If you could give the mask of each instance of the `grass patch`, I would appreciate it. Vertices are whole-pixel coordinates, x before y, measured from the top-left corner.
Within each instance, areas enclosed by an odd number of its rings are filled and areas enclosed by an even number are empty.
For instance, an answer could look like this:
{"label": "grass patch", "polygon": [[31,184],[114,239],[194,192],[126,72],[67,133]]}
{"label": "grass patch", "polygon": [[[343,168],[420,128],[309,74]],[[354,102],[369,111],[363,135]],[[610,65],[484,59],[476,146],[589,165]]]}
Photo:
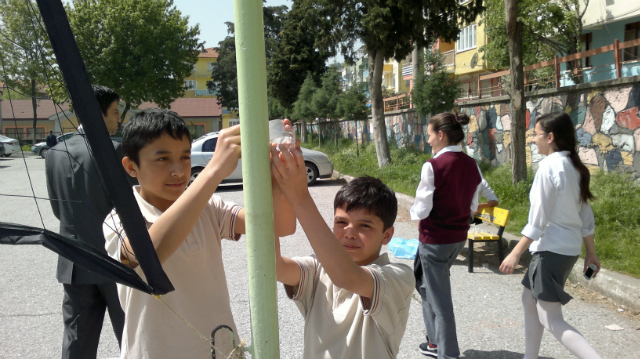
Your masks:
{"label": "grass patch", "polygon": [[30,152],[31,150],[31,145],[23,145],[22,147],[22,151],[26,152]]}
{"label": "grass patch", "polygon": [[[597,252],[603,267],[640,278],[640,214],[635,210],[640,202],[640,186],[634,185],[628,174],[602,172],[592,176],[590,188],[597,198],[591,204],[594,212],[596,225],[595,242]],[[413,149],[397,148],[394,143],[390,143],[391,165],[382,169],[378,169],[375,146],[371,143],[360,146],[360,156],[356,156],[356,145],[350,140],[341,140],[337,147],[332,143],[323,143],[319,149],[317,141],[304,143],[304,147],[324,152],[330,157],[336,170],[341,173],[352,176],[370,175],[379,178],[395,191],[413,196],[420,180],[421,167],[431,156]],[[510,218],[506,228],[507,232],[520,236],[520,232],[528,222],[529,202],[529,193],[535,172],[528,168],[527,180],[513,186],[511,182],[511,168],[507,165],[495,167],[480,165],[485,178],[490,184],[500,200],[500,207],[510,210]]]}
{"label": "grass patch", "polygon": [[359,156],[354,142],[349,140],[341,140],[337,148],[333,142],[323,143],[319,149],[317,141],[304,143],[302,145],[310,149],[322,151],[330,157],[336,171],[345,174],[356,177],[364,175],[370,175],[378,178],[395,191],[414,196],[420,179],[420,174],[422,166],[431,156],[409,148],[399,148],[390,142],[390,153],[392,161],[391,165],[385,168],[379,169],[374,143],[370,143],[359,146]]}

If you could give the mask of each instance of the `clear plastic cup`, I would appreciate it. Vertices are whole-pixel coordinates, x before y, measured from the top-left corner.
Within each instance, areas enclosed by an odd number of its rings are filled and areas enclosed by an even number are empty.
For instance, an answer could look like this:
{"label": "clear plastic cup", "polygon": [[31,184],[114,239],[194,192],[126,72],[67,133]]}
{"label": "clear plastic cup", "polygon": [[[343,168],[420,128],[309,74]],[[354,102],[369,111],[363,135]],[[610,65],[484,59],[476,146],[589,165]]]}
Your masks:
{"label": "clear plastic cup", "polygon": [[270,143],[274,143],[278,145],[283,144],[288,148],[295,146],[296,138],[295,130],[291,129],[289,130],[285,129],[284,124],[282,120],[273,120],[269,122],[269,137]]}

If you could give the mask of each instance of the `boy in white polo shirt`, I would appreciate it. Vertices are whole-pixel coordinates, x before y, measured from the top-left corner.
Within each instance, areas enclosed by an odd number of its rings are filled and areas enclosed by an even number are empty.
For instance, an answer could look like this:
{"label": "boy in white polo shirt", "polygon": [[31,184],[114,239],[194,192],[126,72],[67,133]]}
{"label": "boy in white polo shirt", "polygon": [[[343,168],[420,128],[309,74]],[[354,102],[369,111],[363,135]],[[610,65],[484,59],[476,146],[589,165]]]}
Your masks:
{"label": "boy in white polo shirt", "polygon": [[[187,126],[177,114],[168,110],[148,109],[136,114],[124,128],[122,144],[125,170],[141,184],[132,190],[145,220],[158,257],[175,290],[161,297],[162,302],[154,297],[118,283],[119,298],[126,315],[121,350],[121,358],[211,358],[211,346],[208,340],[213,330],[219,325],[227,325],[235,332],[236,345],[240,342],[230,309],[228,290],[222,261],[221,238],[238,240],[245,229],[245,216],[244,209],[213,194],[220,182],[234,171],[240,156],[240,133],[238,125],[220,132],[213,157],[206,167],[185,191],[190,175],[191,138]],[[144,278],[116,212],[114,210],[107,218],[103,227],[109,255],[125,264],[129,264]],[[233,350],[231,336],[227,330],[219,330],[214,338],[218,358],[227,358]],[[277,233],[285,235],[295,232],[295,219],[291,212],[278,211],[275,218]],[[286,201],[275,185],[273,197],[275,207]],[[202,339],[194,328],[207,339]]]}
{"label": "boy in white polo shirt", "polygon": [[300,151],[295,149],[290,151],[281,151],[285,161],[272,161],[273,176],[287,199],[283,206],[291,206],[315,252],[313,256],[289,259],[280,255],[280,245],[276,235],[276,257],[277,279],[284,284],[289,297],[295,301],[305,320],[304,358],[364,359],[395,358],[406,327],[411,299],[415,284],[413,269],[404,264],[390,263],[387,254],[380,255],[381,245],[389,243],[394,231],[393,224],[397,214],[397,200],[394,192],[378,179],[371,177],[360,177],[350,182],[340,189],[334,201],[334,223],[333,232],[326,224],[309,193],[306,182],[305,164]]}

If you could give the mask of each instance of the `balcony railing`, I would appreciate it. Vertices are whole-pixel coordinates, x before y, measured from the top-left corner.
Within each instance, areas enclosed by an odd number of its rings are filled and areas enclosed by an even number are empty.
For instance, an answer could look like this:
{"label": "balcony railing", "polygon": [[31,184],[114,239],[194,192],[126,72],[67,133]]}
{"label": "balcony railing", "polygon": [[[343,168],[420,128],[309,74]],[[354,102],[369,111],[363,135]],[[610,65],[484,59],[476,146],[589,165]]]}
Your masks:
{"label": "balcony railing", "polygon": [[210,70],[206,71],[193,71],[192,74],[193,76],[198,77],[211,77],[212,73],[212,71]]}
{"label": "balcony railing", "polygon": [[[640,46],[640,38],[620,43],[616,38],[613,44],[590,50],[562,57],[557,56],[553,59],[543,62],[524,67],[525,81],[525,91],[531,91],[546,88],[555,88],[573,85],[580,82],[595,82],[610,79],[618,79],[623,77],[635,75],[636,71],[640,66],[638,59],[624,60],[621,52],[625,49]],[[472,79],[459,84],[468,84],[468,94],[463,93],[463,97],[456,101],[463,101],[504,95],[503,85],[506,81],[502,77],[510,75],[510,70],[505,70]],[[581,67],[582,59],[607,52],[614,52],[614,63],[588,67]],[[529,77],[532,71],[541,69],[553,66],[553,71],[538,73],[539,77]],[[573,70],[560,71],[561,63],[571,63],[575,64]],[[473,90],[470,83],[477,81],[477,87]]]}
{"label": "balcony railing", "polygon": [[384,112],[399,110],[404,109],[412,108],[411,98],[410,94],[403,94],[383,99],[384,103]]}
{"label": "balcony railing", "polygon": [[210,90],[206,89],[208,90],[195,90],[195,95],[198,96],[208,96],[217,95],[217,92]]}
{"label": "balcony railing", "polygon": [[443,52],[442,55],[444,55],[444,65],[447,66],[453,66],[455,63],[455,50],[449,50],[451,51]]}

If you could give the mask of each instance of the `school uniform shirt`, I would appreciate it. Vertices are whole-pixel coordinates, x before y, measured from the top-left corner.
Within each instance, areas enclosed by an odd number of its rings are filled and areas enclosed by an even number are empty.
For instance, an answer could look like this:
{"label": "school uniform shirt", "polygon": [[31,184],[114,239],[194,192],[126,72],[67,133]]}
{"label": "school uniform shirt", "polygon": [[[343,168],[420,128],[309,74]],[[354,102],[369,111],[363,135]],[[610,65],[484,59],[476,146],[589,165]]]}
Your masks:
{"label": "school uniform shirt", "polygon": [[540,162],[530,192],[530,207],[528,223],[522,231],[523,235],[533,240],[529,248],[530,252],[549,251],[568,256],[575,256],[581,253],[583,238],[595,232],[594,215],[588,202],[582,202],[580,198],[580,175],[571,162],[568,151],[561,151],[550,154]]}
{"label": "school uniform shirt", "polygon": [[481,195],[488,201],[499,201],[498,198],[488,183],[483,177],[482,180],[479,186],[479,190]]}
{"label": "school uniform shirt", "polygon": [[305,319],[304,346],[303,358],[308,359],[354,359],[358,358],[369,359],[395,358],[398,352],[400,343],[406,327],[415,280],[412,269],[407,265],[389,262],[386,252],[364,268],[369,270],[374,281],[374,291],[369,305],[365,305],[362,298],[356,294],[335,286],[322,266],[315,256],[292,258],[300,265],[301,277],[298,287],[285,286],[287,293],[295,302]]}
{"label": "school uniform shirt", "polygon": [[[427,161],[423,166],[421,172],[421,179],[416,192],[415,201],[410,210],[410,216],[411,220],[421,220],[427,218],[433,208],[433,197],[435,189],[435,177],[433,167],[431,163]],[[461,146],[448,146],[441,149],[433,158],[437,158],[447,152],[462,152]],[[470,208],[472,213],[476,212],[478,205],[478,196],[480,189],[480,185],[479,185],[473,198]],[[482,179],[482,176],[481,172],[478,166],[478,171]]]}
{"label": "school uniform shirt", "polygon": [[[211,358],[211,347],[208,340],[204,340],[179,317],[181,317],[208,339],[213,331],[218,325],[225,324],[232,328],[235,334],[236,344],[239,344],[239,338],[230,308],[230,302],[221,251],[221,238],[237,240],[241,236],[234,234],[234,226],[237,215],[241,207],[225,201],[214,195],[208,202],[192,230],[177,250],[161,265],[176,290],[160,297],[161,301],[150,295],[120,284],[117,285],[120,302],[125,313],[125,323],[122,337],[121,358]],[[112,258],[121,261],[122,240],[126,235],[115,209],[106,219],[103,228],[106,241],[105,247]],[[144,200],[138,193],[139,186],[135,186],[133,192],[148,228],[159,218],[162,212]],[[215,346],[221,350],[217,355],[226,358],[232,349],[230,334],[225,330],[219,330],[215,338]],[[146,281],[144,274],[138,265],[134,270]]]}

